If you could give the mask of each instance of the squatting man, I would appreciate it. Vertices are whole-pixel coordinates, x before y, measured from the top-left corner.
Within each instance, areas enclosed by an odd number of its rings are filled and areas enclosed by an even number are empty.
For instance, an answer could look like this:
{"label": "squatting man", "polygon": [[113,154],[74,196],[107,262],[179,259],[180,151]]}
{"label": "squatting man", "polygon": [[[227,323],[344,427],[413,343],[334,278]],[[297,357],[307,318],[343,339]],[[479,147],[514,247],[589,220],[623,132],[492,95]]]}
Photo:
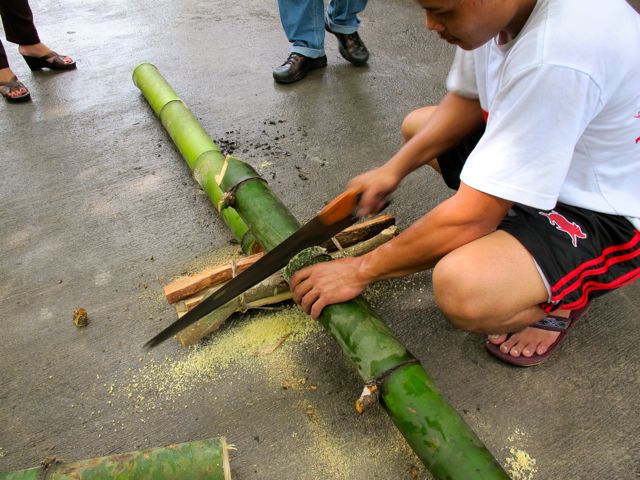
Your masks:
{"label": "squatting man", "polygon": [[341,259],[302,269],[292,278],[293,299],[316,319],[325,306],[354,299],[373,281],[398,277],[433,268],[433,286],[436,303],[456,328],[489,334],[487,350],[504,361],[525,367],[543,362],[595,297],[635,281],[640,275],[640,80],[640,16],[622,0],[558,0],[418,0],[426,15],[426,27],[457,48],[447,82],[448,92],[439,105],[412,111],[401,124],[405,145],[383,165],[352,179],[347,186],[363,190],[359,214],[375,213],[408,174],[425,164],[435,168],[455,192],[388,243],[361,257]]}

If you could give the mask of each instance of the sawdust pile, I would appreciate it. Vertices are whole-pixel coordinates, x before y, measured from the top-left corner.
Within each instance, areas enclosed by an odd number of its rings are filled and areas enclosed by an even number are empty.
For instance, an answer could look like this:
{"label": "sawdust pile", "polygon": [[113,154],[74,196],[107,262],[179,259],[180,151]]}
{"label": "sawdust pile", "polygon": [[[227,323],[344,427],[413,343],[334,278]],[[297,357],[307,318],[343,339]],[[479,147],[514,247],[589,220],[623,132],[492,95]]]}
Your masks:
{"label": "sawdust pile", "polygon": [[261,312],[239,321],[227,329],[214,336],[208,344],[190,349],[186,355],[176,360],[168,358],[163,361],[150,360],[138,370],[133,372],[130,383],[122,389],[128,398],[138,403],[152,400],[148,397],[173,400],[195,387],[210,381],[233,367],[258,362],[262,356],[266,356],[291,342],[302,342],[313,333],[320,331],[321,327],[296,306],[290,306],[276,312]]}
{"label": "sawdust pile", "polygon": [[517,447],[516,444],[520,444],[524,441],[525,433],[517,429],[507,439],[513,446],[509,447],[509,455],[506,460],[506,466],[509,474],[512,480],[533,480],[536,473],[537,473],[536,460],[530,456],[527,452]]}

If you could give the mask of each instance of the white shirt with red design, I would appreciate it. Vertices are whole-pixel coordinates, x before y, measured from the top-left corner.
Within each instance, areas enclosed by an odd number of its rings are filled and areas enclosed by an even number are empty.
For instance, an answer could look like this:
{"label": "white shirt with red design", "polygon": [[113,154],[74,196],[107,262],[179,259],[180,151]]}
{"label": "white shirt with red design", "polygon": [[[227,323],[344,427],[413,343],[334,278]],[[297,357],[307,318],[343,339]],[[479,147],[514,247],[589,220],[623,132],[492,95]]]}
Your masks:
{"label": "white shirt with red design", "polygon": [[623,0],[539,0],[520,34],[508,44],[498,45],[495,39],[472,51],[458,49],[447,82],[448,90],[467,97],[478,98],[482,107],[488,114],[486,132],[468,159],[461,174],[461,180],[473,188],[498,197],[545,210],[551,210],[558,201],[591,210],[625,216],[640,230],[640,16]]}

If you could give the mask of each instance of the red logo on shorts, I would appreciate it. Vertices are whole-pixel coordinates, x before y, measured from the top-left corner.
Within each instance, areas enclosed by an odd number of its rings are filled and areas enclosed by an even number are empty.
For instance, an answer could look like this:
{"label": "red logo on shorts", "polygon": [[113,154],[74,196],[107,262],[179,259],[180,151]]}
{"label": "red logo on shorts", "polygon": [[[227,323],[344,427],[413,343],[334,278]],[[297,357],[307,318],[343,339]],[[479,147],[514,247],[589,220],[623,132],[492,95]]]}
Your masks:
{"label": "red logo on shorts", "polygon": [[573,246],[577,248],[577,239],[586,239],[587,235],[578,224],[571,222],[564,216],[554,210],[550,212],[539,212],[539,214],[548,218],[550,224],[556,227],[556,229],[569,235],[571,238]]}

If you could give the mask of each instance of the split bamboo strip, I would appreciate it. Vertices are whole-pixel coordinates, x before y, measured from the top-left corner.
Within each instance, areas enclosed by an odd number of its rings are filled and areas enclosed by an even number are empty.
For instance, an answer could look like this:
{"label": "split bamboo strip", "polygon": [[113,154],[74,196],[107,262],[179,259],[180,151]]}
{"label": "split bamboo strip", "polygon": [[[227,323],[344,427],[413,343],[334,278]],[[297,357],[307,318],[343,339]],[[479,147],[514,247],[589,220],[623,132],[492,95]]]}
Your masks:
{"label": "split bamboo strip", "polygon": [[231,480],[231,475],[227,445],[223,436],[218,438],[202,440],[132,452],[67,463],[60,463],[54,460],[43,462],[42,466],[14,472],[0,473],[0,480],[102,480],[106,479],[115,480],[147,479],[168,480]]}
{"label": "split bamboo strip", "polygon": [[234,270],[236,275],[245,270],[253,264],[265,254],[259,253],[249,256],[240,258],[234,262],[233,266],[229,264],[215,266],[193,275],[179,278],[167,285],[163,287],[163,292],[168,303],[172,304],[189,297],[207,288],[229,281],[234,275]]}
{"label": "split bamboo strip", "polygon": [[[221,307],[208,314],[177,334],[176,337],[183,347],[191,346],[219,328],[232,314],[282,302],[293,298],[288,284],[279,271]],[[399,234],[397,226],[392,226],[379,233],[374,237],[355,244],[333,253],[331,257],[358,256],[372,250]],[[198,294],[178,303],[176,309],[179,318],[200,303],[221,286],[205,289]],[[221,269],[229,265],[225,264],[214,268]]]}
{"label": "split bamboo strip", "polygon": [[[163,287],[163,292],[167,300],[171,304],[189,297],[205,289],[228,281],[234,276],[246,269],[262,257],[262,253],[241,258],[230,264],[214,266],[196,274],[179,278]],[[395,223],[395,218],[390,215],[382,215],[352,226],[337,234],[334,238],[341,248],[346,248],[373,236]],[[338,247],[330,241],[323,245],[329,251],[335,251]]]}
{"label": "split bamboo strip", "polygon": [[[423,463],[438,480],[498,479],[503,480],[510,478],[470,428],[441,395],[424,369],[399,341],[363,298],[359,297],[352,301],[326,307],[319,320],[351,360],[365,381],[379,381],[382,402],[396,425]],[[205,189],[214,182],[224,191],[233,191],[235,199],[234,208],[253,232],[265,251],[269,251],[297,230],[300,224],[273,195],[264,182],[254,181],[242,181],[247,164],[228,156],[221,167],[211,163],[200,173],[210,179],[201,183]],[[292,267],[291,271],[318,260],[318,256],[311,256],[306,263],[302,261]],[[147,74],[160,76],[159,71],[146,68]],[[153,95],[152,89],[142,88],[143,94]],[[165,126],[172,127],[175,123],[166,121]],[[196,171],[196,178],[201,178]]]}

